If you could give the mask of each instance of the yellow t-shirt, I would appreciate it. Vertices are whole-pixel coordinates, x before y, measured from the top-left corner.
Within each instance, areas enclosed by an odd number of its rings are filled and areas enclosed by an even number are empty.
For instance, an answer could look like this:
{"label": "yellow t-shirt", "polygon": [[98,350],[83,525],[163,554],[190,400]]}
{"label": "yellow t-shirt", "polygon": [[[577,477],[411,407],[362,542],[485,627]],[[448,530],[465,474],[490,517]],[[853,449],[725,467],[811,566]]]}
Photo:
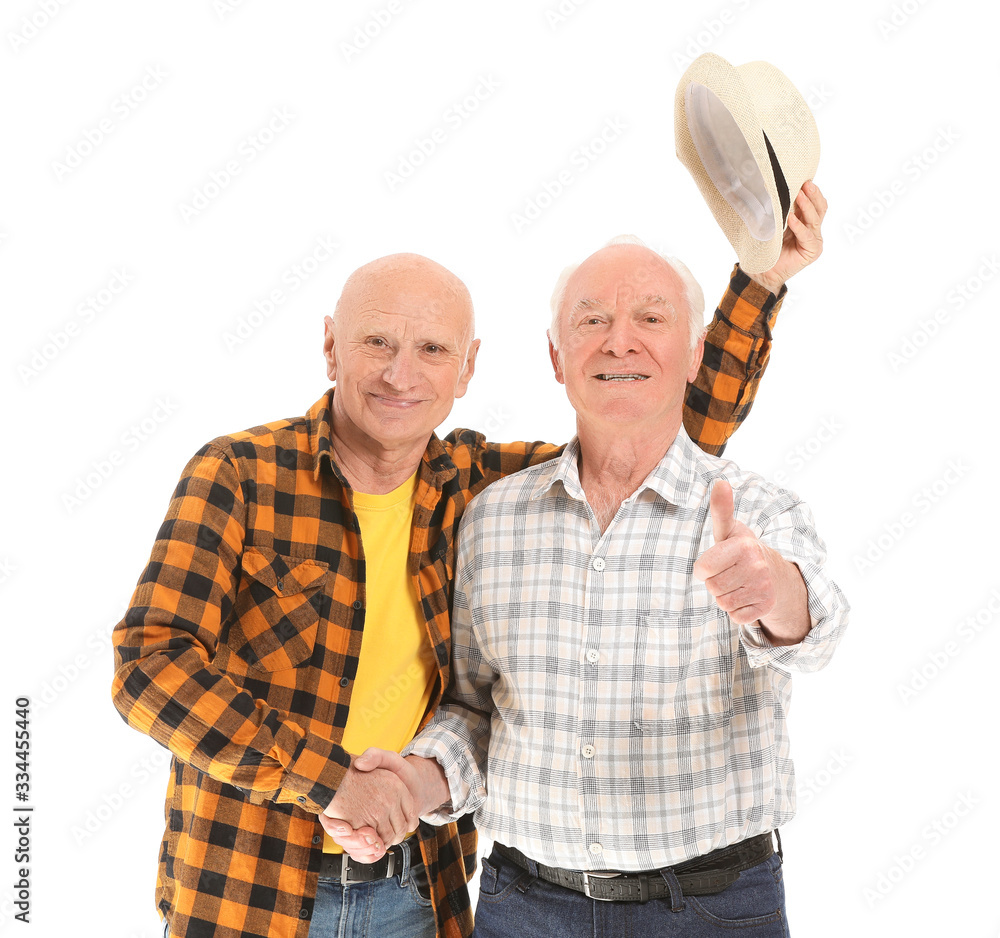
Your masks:
{"label": "yellow t-shirt", "polygon": [[[407,568],[412,524],[417,488],[417,472],[408,481],[384,496],[353,492],[354,507],[360,523],[366,569],[366,612],[362,646],[342,747],[357,756],[370,746],[398,752],[413,738],[427,709],[437,674],[435,657],[425,625],[419,613],[419,598]],[[342,852],[329,836],[324,834],[324,852]]]}

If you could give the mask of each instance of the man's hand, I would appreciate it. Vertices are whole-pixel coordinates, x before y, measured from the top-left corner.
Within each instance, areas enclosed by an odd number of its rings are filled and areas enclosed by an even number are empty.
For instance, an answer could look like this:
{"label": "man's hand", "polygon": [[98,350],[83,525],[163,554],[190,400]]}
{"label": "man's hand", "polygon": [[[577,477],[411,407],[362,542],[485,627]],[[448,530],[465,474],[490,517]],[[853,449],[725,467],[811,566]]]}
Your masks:
{"label": "man's hand", "polygon": [[[337,844],[356,861],[367,863],[375,862],[383,855],[387,846],[401,841],[409,831],[416,829],[418,816],[432,812],[449,799],[450,792],[444,772],[435,760],[412,756],[405,759],[394,752],[371,747],[352,761],[351,771],[374,775],[387,771],[395,774],[407,789],[411,797],[415,814],[413,823],[399,836],[392,838],[383,837],[371,826],[352,826],[346,816],[339,820],[329,820],[321,816],[321,823]],[[330,807],[335,805],[336,797]]]}
{"label": "man's hand", "polygon": [[417,826],[418,816],[410,785],[416,787],[416,771],[396,753],[370,748],[361,756],[354,759],[335,796],[320,816],[320,823],[335,840],[341,830],[361,830],[361,842],[376,860],[384,853],[387,846],[401,841]]}
{"label": "man's hand", "polygon": [[799,192],[789,213],[779,258],[770,270],[748,276],[776,295],[785,282],[796,273],[816,260],[822,252],[823,242],[821,234],[821,225],[828,207],[827,202],[818,187],[811,181],[807,181]]}
{"label": "man's hand", "polygon": [[761,542],[747,526],[735,519],[733,493],[730,484],[722,479],[716,479],[710,495],[710,510],[715,544],[700,557],[693,567],[694,575],[704,581],[719,607],[738,625],[751,624],[759,620],[768,640],[776,645],[795,644],[803,639],[810,629],[806,588],[798,567]]}

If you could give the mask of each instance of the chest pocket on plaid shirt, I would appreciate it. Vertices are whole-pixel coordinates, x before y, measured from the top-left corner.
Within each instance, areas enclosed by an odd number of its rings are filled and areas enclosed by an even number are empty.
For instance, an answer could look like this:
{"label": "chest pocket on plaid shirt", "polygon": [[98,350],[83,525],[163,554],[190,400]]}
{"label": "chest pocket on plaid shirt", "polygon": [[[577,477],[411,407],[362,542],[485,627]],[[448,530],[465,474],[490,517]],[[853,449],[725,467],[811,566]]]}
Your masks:
{"label": "chest pocket on plaid shirt", "polygon": [[694,731],[715,726],[728,721],[732,713],[734,629],[727,616],[715,609],[704,613],[673,616],[654,615],[640,618],[636,662],[640,669],[635,684],[637,710],[644,727],[654,723],[669,724],[660,729]]}
{"label": "chest pocket on plaid shirt", "polygon": [[235,653],[254,669],[271,672],[296,667],[312,658],[324,601],[323,587],[328,571],[327,565],[319,561],[285,557],[267,548],[247,546],[241,560],[241,582],[234,609],[236,620],[229,636],[229,643]]}

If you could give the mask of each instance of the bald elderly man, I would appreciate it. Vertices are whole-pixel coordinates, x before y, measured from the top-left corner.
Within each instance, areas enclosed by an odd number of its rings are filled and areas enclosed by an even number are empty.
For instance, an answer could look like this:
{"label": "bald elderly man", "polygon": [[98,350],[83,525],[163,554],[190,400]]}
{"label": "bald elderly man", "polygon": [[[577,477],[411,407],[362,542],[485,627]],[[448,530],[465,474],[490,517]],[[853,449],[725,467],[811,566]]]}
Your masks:
{"label": "bald elderly man", "polygon": [[[576,413],[577,434],[559,458],[501,479],[469,503],[459,531],[452,616],[452,682],[437,713],[403,753],[371,750],[357,760],[358,767],[393,768],[412,792],[416,810],[430,821],[452,821],[470,812],[495,847],[483,864],[475,932],[477,938],[618,938],[629,935],[723,938],[738,930],[770,938],[788,936],[779,856],[773,850],[772,833],[795,814],[794,782],[786,721],[790,700],[789,669],[812,672],[828,663],[849,619],[847,602],[822,569],[826,554],[807,507],[794,495],[697,448],[683,427],[683,400],[703,358],[700,290],[680,264],[671,263],[639,243],[617,240],[586,259],[557,287],[550,341],[551,364]],[[367,846],[354,833],[337,839],[361,860]]]}
{"label": "bald elderly man", "polygon": [[[115,629],[114,701],[124,720],[170,749],[173,755],[155,899],[169,936],[320,938],[329,935],[469,936],[473,926],[467,882],[476,864],[476,835],[470,817],[438,827],[417,823],[413,798],[394,772],[361,772],[351,758],[371,746],[399,752],[432,714],[451,678],[450,605],[457,525],[471,497],[500,477],[555,457],[562,449],[542,443],[492,444],[472,430],[457,430],[440,440],[434,433],[473,378],[477,349],[469,293],[453,273],[426,258],[405,254],[379,259],[351,274],[325,330],[327,375],[335,384],[303,415],[211,440],[187,464],[125,617]],[[698,445],[718,451],[747,414],[769,354],[771,329],[785,291],[784,280],[819,256],[825,202],[817,189],[800,194],[788,242],[775,268],[753,280],[736,268],[706,340],[712,351],[687,393],[685,420]],[[370,864],[350,861],[327,833],[344,826],[372,828],[379,854]]]}

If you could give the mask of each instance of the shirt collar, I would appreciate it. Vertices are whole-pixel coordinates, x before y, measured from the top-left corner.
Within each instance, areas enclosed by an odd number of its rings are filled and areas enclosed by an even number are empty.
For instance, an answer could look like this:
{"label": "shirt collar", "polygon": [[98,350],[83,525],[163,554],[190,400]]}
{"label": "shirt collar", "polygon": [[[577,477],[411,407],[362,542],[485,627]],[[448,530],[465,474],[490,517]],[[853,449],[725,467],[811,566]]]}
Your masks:
{"label": "shirt collar", "polygon": [[313,460],[313,479],[318,480],[321,467],[324,456],[328,458],[331,466],[339,478],[340,474],[333,459],[332,436],[332,402],[334,390],[332,387],[307,411],[307,419],[309,426],[309,447]]}
{"label": "shirt collar", "polygon": [[[657,465],[640,485],[632,497],[637,497],[647,488],[668,502],[683,507],[688,506],[699,500],[694,495],[695,481],[699,474],[698,465],[701,452],[692,441],[682,425],[670,446]],[[540,469],[538,481],[530,498],[535,499],[549,492],[557,482],[561,482],[568,497],[583,501],[587,500],[580,481],[578,461],[580,450],[579,437],[574,437],[560,457],[546,464]]]}

